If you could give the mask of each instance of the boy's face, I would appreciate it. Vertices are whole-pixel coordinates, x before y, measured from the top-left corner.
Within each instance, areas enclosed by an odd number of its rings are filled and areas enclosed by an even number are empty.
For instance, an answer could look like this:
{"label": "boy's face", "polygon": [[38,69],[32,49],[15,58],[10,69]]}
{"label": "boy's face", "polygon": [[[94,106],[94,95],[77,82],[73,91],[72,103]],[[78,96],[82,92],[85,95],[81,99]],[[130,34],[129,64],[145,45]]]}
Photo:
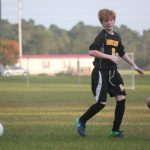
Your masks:
{"label": "boy's face", "polygon": [[115,24],[115,20],[113,19],[106,19],[108,20],[104,20],[103,19],[102,24],[105,29],[105,30],[110,32],[111,30],[112,32]]}

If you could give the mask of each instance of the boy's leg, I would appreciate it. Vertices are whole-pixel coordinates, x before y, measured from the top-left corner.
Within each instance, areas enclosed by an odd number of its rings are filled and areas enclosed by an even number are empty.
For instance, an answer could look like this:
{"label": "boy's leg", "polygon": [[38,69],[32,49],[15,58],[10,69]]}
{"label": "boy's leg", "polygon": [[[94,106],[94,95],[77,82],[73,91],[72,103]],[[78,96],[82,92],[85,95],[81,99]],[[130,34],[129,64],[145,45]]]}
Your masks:
{"label": "boy's leg", "polygon": [[77,128],[77,130],[80,135],[80,136],[84,137],[86,135],[85,132],[86,124],[87,120],[88,120],[92,117],[102,109],[104,108],[105,104],[99,103],[95,103],[97,104],[93,104],[81,117],[76,120]]}
{"label": "boy's leg", "polygon": [[95,98],[96,102],[96,103],[91,106],[80,118],[81,121],[85,123],[86,123],[86,121],[90,119],[92,117],[102,109],[103,109],[106,103],[107,95],[107,86],[106,82],[107,84],[105,77],[105,72],[99,71],[101,70],[93,69],[91,78],[92,82],[91,85],[93,94]]}
{"label": "boy's leg", "polygon": [[96,103],[92,105],[80,118],[80,121],[84,123],[88,122],[86,121],[89,120],[91,118],[102,109],[105,107],[105,104],[101,103]]}
{"label": "boy's leg", "polygon": [[113,124],[112,133],[111,135],[115,137],[122,137],[124,136],[122,132],[120,130],[120,126],[122,122],[123,117],[125,109],[125,102],[126,102],[125,98],[126,92],[125,90],[123,81],[121,76],[117,70],[116,70],[114,75],[112,79],[111,78],[111,83],[115,84],[114,85],[110,84],[110,86],[109,93],[111,97],[115,96],[116,100],[116,102],[115,115]]}
{"label": "boy's leg", "polygon": [[101,72],[95,69],[94,69],[92,73],[92,91],[96,101],[96,103],[91,106],[77,121],[77,126],[78,132],[81,136],[85,136],[85,126],[86,122],[102,109],[105,107],[107,95],[107,91],[106,87],[105,82],[102,82],[103,77],[102,76]]}
{"label": "boy's leg", "polygon": [[125,99],[123,99],[119,101],[116,101],[115,116],[114,123],[113,121],[113,126],[112,130],[115,131],[119,131],[120,130],[120,126],[122,121],[125,109]]}
{"label": "boy's leg", "polygon": [[115,115],[113,124],[112,133],[111,135],[115,137],[124,137],[124,136],[122,132],[120,132],[120,128],[124,113],[125,109],[125,98],[126,97],[122,96],[123,98],[121,100],[117,100],[117,99],[116,97],[116,102]]}
{"label": "boy's leg", "polygon": [[80,121],[84,123],[88,122],[86,121],[88,120],[92,117],[102,109],[103,109],[106,103],[107,93],[107,87],[106,82],[104,78],[105,75],[104,72],[101,71],[96,69],[93,69],[91,78],[92,82],[91,87],[92,87],[92,91],[96,101],[96,103],[91,106],[80,118]]}

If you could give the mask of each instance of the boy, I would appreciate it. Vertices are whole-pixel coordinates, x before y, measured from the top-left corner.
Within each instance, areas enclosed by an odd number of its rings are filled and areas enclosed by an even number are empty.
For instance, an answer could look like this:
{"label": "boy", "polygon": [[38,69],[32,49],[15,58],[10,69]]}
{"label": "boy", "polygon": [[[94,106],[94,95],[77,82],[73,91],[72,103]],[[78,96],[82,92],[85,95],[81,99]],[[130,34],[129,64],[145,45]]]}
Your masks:
{"label": "boy", "polygon": [[[122,43],[120,35],[113,30],[115,24],[116,14],[111,10],[107,9],[103,9],[98,12],[98,17],[100,21],[100,22],[104,28],[98,35],[95,39],[95,41],[90,45],[89,50],[89,55],[90,55],[96,58],[95,59],[93,63],[94,67],[91,77],[92,83],[92,91],[96,101],[96,103],[91,106],[81,117],[76,120],[77,126],[77,130],[80,136],[85,136],[86,122],[97,113],[102,110],[105,106],[106,105],[107,93],[109,93],[111,97],[115,97],[116,101],[115,115],[111,134],[112,137],[119,137],[123,138],[125,136],[121,130],[120,132],[120,127],[124,113],[125,109],[125,101],[126,103],[125,97],[126,93],[124,88],[124,84],[122,78],[119,73],[117,69],[117,65],[120,61],[120,57],[133,67],[138,73],[142,75],[144,74],[142,70],[133,62],[130,59],[126,54],[124,50],[124,47]],[[118,53],[118,55],[115,54]]]}

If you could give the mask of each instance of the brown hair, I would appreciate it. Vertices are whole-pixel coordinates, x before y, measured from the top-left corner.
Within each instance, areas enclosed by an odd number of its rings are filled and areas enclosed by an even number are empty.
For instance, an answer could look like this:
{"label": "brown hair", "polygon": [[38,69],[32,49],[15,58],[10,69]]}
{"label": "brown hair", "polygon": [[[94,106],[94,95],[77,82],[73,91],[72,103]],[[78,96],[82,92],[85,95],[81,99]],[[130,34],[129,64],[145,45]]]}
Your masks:
{"label": "brown hair", "polygon": [[114,20],[116,19],[116,13],[114,11],[107,9],[101,9],[100,11],[99,9],[98,16],[98,17],[101,23],[102,23],[103,20],[115,19]]}

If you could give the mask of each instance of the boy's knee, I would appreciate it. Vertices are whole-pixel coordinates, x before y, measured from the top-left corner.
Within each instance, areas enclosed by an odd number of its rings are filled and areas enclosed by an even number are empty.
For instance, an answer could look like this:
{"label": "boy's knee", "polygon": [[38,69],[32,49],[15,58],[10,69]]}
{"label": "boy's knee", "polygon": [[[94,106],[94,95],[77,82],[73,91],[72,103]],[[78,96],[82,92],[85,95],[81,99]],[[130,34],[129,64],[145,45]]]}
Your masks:
{"label": "boy's knee", "polygon": [[97,107],[101,109],[105,107],[106,106],[106,102],[99,102],[95,104],[97,105]]}
{"label": "boy's knee", "polygon": [[116,101],[121,101],[125,100],[125,96],[123,95],[118,95],[114,98],[116,98]]}

